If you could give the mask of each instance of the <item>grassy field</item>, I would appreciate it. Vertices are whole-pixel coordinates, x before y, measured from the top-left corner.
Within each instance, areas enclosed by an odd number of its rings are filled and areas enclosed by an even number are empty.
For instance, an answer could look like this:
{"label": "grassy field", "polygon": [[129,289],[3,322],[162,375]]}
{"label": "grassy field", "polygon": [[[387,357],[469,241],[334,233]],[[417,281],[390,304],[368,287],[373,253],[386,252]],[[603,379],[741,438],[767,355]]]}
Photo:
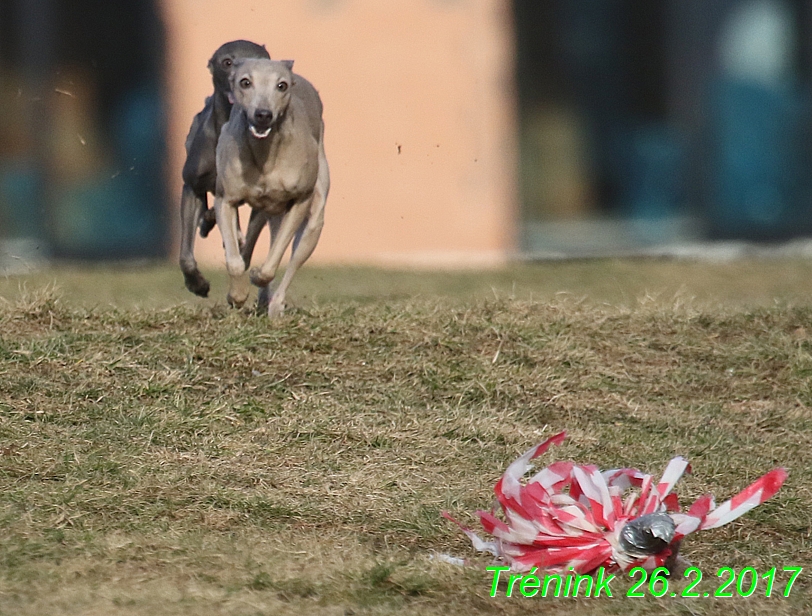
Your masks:
{"label": "grassy field", "polygon": [[[298,272],[287,298],[296,306],[309,307],[338,302],[373,303],[440,298],[456,304],[505,298],[546,302],[565,298],[632,308],[652,299],[668,304],[674,301],[689,301],[692,305],[710,308],[772,306],[778,303],[812,304],[812,260],[764,259],[712,264],[693,261],[652,260],[615,260],[552,262],[539,265],[515,266],[507,270],[459,272],[452,274],[432,272],[397,272],[368,268],[320,268],[309,265]],[[223,304],[228,284],[223,271],[205,271],[212,284],[211,299],[203,301],[186,291],[177,266],[154,265],[150,266],[65,267],[34,272],[27,276],[0,277],[0,297],[12,299],[28,291],[55,285],[66,304],[83,307],[166,308],[181,305],[198,306]]]}
{"label": "grassy field", "polygon": [[[438,515],[444,509],[474,526],[473,511],[490,506],[495,479],[526,448],[563,429],[571,437],[544,460],[569,459],[611,467],[630,465],[658,474],[673,455],[687,456],[695,471],[677,487],[684,503],[710,490],[720,502],[775,466],[787,466],[790,478],[776,497],[728,527],[690,535],[682,551],[705,574],[700,591],[718,588],[718,568],[807,566],[812,558],[812,262],[768,260],[715,264],[663,261],[598,261],[520,266],[500,272],[428,274],[306,267],[292,287],[293,310],[277,321],[226,308],[224,276],[213,276],[213,299],[198,300],[185,291],[175,267],[55,269],[0,281],[0,614],[107,615],[434,614],[729,615],[812,613],[812,569],[803,571],[789,597],[764,598],[763,584],[751,598],[624,598],[629,579],[616,579],[613,599],[536,599],[489,597],[491,558],[474,553],[466,537]],[[464,568],[436,560],[439,553],[468,559]]]}

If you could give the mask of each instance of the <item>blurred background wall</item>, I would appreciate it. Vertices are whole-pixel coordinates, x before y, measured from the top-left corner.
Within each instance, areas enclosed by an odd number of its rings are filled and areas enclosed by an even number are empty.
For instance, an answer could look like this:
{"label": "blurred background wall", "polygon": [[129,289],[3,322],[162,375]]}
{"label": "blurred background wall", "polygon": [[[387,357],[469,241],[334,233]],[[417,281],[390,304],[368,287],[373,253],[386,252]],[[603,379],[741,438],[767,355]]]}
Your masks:
{"label": "blurred background wall", "polygon": [[0,264],[54,258],[120,259],[164,256],[170,243],[169,204],[165,171],[166,149],[166,109],[163,84],[166,34],[159,6],[149,0],[119,0],[105,3],[96,0],[1,0],[0,5],[0,249]]}
{"label": "blurred background wall", "polygon": [[529,254],[603,254],[643,250],[649,247],[717,239],[785,240],[812,232],[812,193],[810,189],[810,23],[812,2],[797,0],[515,0],[520,117],[522,215],[522,248]]}
{"label": "blurred background wall", "polygon": [[[189,123],[212,88],[206,62],[219,44],[240,37],[266,44],[273,58],[296,60],[296,70],[314,82],[325,101],[326,143],[333,179],[324,234],[313,261],[444,266],[497,264],[515,256],[615,254],[714,239],[779,241],[812,234],[812,184],[810,180],[810,106],[812,0],[328,0],[0,0],[0,267],[47,258],[89,259],[176,258],[180,170]],[[223,263],[217,234],[197,245],[203,263]]]}

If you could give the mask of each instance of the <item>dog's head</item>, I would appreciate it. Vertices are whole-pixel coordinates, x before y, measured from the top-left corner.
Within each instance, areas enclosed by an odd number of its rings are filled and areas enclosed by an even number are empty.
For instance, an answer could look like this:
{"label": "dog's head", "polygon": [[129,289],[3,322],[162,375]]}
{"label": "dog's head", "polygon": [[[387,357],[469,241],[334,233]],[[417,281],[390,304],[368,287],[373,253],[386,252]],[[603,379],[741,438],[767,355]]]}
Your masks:
{"label": "dog's head", "polygon": [[218,48],[208,63],[208,67],[211,73],[215,90],[226,94],[229,90],[229,79],[234,63],[244,59],[254,58],[259,59],[271,59],[265,47],[246,40],[236,40],[224,44]]}
{"label": "dog's head", "polygon": [[249,125],[249,131],[255,138],[263,139],[269,136],[273,128],[284,116],[289,104],[294,77],[292,73],[293,61],[276,61],[256,59],[247,59],[235,63],[231,75],[231,91],[235,103],[244,109]]}

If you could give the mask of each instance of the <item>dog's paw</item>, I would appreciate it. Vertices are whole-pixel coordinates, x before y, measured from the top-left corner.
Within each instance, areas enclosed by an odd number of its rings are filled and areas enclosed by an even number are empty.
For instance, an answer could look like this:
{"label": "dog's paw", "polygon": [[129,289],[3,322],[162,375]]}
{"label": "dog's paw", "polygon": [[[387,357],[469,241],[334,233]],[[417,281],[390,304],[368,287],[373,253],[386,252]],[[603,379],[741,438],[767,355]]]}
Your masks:
{"label": "dog's paw", "polygon": [[270,302],[272,300],[273,294],[269,286],[264,287],[260,287],[258,294],[257,301],[257,314],[263,314],[267,313]]}
{"label": "dog's paw", "polygon": [[229,292],[227,295],[227,301],[229,305],[233,308],[237,308],[237,309],[241,308],[245,303],[247,299],[247,295],[244,297],[240,296],[236,296],[236,297]]}
{"label": "dog's paw", "polygon": [[247,279],[247,276],[242,275],[240,276],[231,278],[227,298],[229,305],[236,308],[241,308],[247,300],[250,292],[250,286]]}
{"label": "dog's paw", "polygon": [[209,234],[212,229],[216,226],[216,219],[215,214],[213,209],[207,209],[202,216],[201,221],[199,227],[199,233],[202,238],[206,238]]}
{"label": "dog's paw", "polygon": [[263,276],[259,268],[253,268],[250,272],[250,280],[252,284],[258,287],[265,287],[273,281],[273,277],[267,277]]}
{"label": "dog's paw", "polygon": [[267,313],[269,318],[273,319],[282,316],[285,310],[285,305],[281,302],[275,302],[271,301],[268,307]]}
{"label": "dog's paw", "polygon": [[184,274],[186,288],[193,293],[201,297],[208,297],[210,286],[209,282],[205,279],[199,271],[195,271],[188,274]]}

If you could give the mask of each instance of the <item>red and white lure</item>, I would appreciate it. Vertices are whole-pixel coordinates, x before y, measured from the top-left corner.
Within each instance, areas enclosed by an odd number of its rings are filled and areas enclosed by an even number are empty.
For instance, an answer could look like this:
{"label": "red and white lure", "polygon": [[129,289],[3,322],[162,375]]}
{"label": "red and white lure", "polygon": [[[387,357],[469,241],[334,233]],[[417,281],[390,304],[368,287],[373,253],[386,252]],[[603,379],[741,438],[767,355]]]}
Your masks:
{"label": "red and white lure", "polygon": [[578,574],[590,573],[603,566],[608,572],[640,566],[650,570],[664,565],[671,555],[676,557],[682,538],[695,531],[716,528],[734,520],[770,498],[779,490],[787,477],[786,469],[777,468],[764,475],[731,499],[716,507],[711,494],[700,497],[685,513],[681,512],[676,493],[671,491],[690,464],[680,456],[669,462],[659,482],[655,483],[652,476],[631,468],[601,471],[593,465],[577,465],[571,462],[556,462],[544,468],[524,483],[520,480],[532,466],[531,461],[545,452],[553,444],[560,445],[567,435],[563,432],[531,449],[511,464],[495,486],[495,494],[504,514],[505,522],[486,510],[477,512],[484,530],[495,539],[486,542],[444,511],[443,516],[455,523],[468,535],[477,550],[486,551],[503,560],[519,573],[536,567],[553,572],[563,572],[571,569]]}

